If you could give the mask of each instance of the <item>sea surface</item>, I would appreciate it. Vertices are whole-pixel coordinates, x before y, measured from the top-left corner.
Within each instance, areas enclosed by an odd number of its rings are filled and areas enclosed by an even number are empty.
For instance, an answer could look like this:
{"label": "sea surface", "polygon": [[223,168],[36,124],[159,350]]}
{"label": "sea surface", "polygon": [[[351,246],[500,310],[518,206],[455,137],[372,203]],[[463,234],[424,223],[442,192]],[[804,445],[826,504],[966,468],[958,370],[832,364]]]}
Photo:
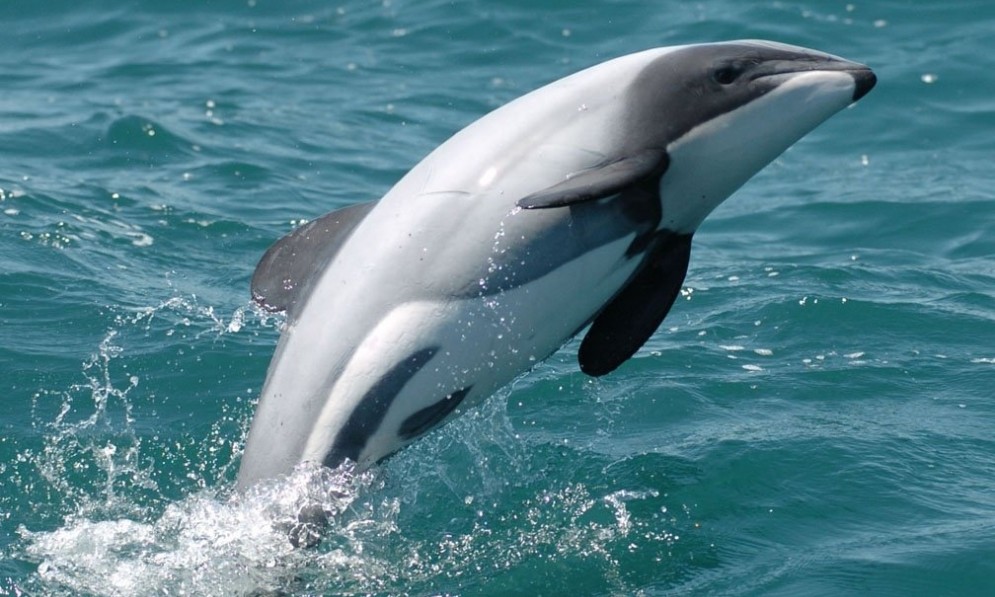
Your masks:
{"label": "sea surface", "polygon": [[[0,595],[995,595],[995,4],[988,0],[926,1],[440,1],[6,1],[0,8]],[[612,375],[592,381],[577,370],[576,340],[480,406],[368,472],[304,470],[239,500],[232,491],[246,432],[283,321],[252,309],[248,281],[266,247],[301,223],[336,208],[379,197],[428,152],[471,121],[531,89],[608,58],[656,46],[742,38],[771,39],[828,51],[873,66],[879,87],[797,144],[718,209],[699,230],[683,295],[649,345]],[[285,529],[303,494],[336,512],[319,548],[292,549]]]}

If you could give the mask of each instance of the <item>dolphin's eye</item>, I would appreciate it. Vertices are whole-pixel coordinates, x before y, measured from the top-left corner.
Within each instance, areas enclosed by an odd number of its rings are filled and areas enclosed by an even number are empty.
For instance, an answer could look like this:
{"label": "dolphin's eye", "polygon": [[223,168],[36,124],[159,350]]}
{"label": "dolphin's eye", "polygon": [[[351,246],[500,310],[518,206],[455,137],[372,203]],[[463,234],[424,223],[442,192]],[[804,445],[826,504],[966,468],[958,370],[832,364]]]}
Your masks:
{"label": "dolphin's eye", "polygon": [[712,75],[714,80],[721,85],[728,85],[733,83],[738,78],[740,71],[734,66],[728,65],[716,69]]}

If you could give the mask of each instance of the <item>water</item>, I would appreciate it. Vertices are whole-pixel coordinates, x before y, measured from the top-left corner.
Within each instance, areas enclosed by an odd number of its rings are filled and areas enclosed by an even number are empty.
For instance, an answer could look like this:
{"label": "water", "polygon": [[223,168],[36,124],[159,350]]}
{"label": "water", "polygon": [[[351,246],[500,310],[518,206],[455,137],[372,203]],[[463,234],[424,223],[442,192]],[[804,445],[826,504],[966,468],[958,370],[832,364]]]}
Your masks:
{"label": "water", "polygon": [[[994,59],[990,48],[995,6],[988,2],[614,2],[244,2],[150,2],[7,2],[0,6],[3,89],[0,100],[0,367],[6,373],[0,421],[0,594],[77,595],[228,594],[455,594],[988,595],[995,591],[995,264]],[[532,88],[609,57],[659,45],[733,38],[768,38],[830,51],[874,66],[881,81],[872,94],[804,139],[719,209],[699,231],[683,298],[645,350],[613,375],[593,382],[577,371],[575,342],[472,413],[432,434],[370,473],[301,470],[289,485],[264,486],[242,502],[230,499],[238,457],[281,322],[250,309],[247,280],[265,248],[297,223],[343,205],[378,197],[423,155],[471,120]],[[338,513],[318,550],[293,550],[284,538],[294,510],[305,497]]]}

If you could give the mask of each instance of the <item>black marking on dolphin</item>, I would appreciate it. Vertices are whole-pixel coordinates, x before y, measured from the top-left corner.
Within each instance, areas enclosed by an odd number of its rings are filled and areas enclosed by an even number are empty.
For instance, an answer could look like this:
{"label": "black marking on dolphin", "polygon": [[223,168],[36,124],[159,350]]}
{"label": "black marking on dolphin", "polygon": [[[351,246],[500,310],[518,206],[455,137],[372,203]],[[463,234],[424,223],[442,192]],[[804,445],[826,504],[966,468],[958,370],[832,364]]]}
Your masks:
{"label": "black marking on dolphin", "polygon": [[427,432],[442,422],[451,412],[457,408],[471,390],[473,386],[469,386],[451,393],[439,401],[414,413],[405,420],[401,425],[398,432],[401,437],[406,440],[413,439]]}
{"label": "black marking on dolphin", "polygon": [[599,313],[582,341],[578,356],[581,371],[592,376],[600,376],[611,372],[632,356],[652,335],[660,325],[679,294],[687,272],[693,235],[664,232],[659,235],[644,265]]}
{"label": "black marking on dolphin", "polygon": [[432,358],[438,351],[440,347],[429,347],[416,352],[394,366],[375,383],[365,394],[349,417],[346,423],[336,436],[333,445],[323,461],[323,465],[333,468],[346,459],[357,461],[370,437],[378,430],[393,401],[406,385]]}

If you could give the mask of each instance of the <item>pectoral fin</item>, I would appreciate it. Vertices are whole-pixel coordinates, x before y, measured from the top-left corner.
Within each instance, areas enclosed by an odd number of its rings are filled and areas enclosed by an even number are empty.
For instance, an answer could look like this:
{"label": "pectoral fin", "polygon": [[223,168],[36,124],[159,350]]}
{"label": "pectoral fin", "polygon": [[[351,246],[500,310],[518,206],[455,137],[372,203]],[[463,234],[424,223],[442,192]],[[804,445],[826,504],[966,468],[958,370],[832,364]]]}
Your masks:
{"label": "pectoral fin", "polygon": [[664,150],[646,150],[630,156],[573,174],[564,180],[546,189],[520,199],[516,204],[525,209],[541,209],[568,206],[573,204],[605,198],[619,193],[626,187],[651,176],[660,176],[665,172],[670,160]]}
{"label": "pectoral fin", "polygon": [[374,201],[350,206],[331,212],[300,227],[279,240],[269,248],[260,261],[252,277],[251,288],[253,300],[262,307],[271,311],[287,311],[291,317],[295,317],[312,282],[327,266],[358,224],[374,206]]}
{"label": "pectoral fin", "polygon": [[662,243],[653,249],[647,263],[596,317],[582,342],[578,356],[581,370],[591,376],[600,376],[609,373],[631,357],[644,344],[660,325],[679,294],[688,268],[692,236],[675,234],[662,239]]}

